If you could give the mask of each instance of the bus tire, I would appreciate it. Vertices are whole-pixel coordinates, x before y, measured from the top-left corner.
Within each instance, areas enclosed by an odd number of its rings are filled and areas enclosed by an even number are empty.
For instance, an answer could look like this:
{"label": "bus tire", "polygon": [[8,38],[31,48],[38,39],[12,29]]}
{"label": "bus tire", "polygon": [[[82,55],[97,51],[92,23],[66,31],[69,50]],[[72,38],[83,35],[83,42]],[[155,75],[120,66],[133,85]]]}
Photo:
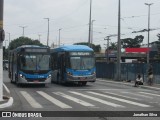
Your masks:
{"label": "bus tire", "polygon": [[59,84],[60,84],[60,77],[59,73],[57,74],[56,83]]}
{"label": "bus tire", "polygon": [[10,77],[10,82],[13,84],[14,83],[12,79]]}
{"label": "bus tire", "polygon": [[85,86],[87,83],[87,81],[83,81],[82,84],[82,86]]}
{"label": "bus tire", "polygon": [[15,73],[15,82],[18,87],[20,86],[20,83],[18,83],[18,77]]}

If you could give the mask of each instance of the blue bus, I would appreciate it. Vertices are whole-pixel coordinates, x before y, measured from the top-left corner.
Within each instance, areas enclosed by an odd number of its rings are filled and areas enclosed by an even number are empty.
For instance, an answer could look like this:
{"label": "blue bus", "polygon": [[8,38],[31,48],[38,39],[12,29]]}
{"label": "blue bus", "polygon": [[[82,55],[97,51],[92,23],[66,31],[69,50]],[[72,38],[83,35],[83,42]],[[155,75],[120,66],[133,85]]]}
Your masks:
{"label": "blue bus", "polygon": [[35,45],[23,45],[9,52],[9,62],[8,75],[11,81],[11,83],[16,83],[17,85],[22,84],[42,84],[45,86],[46,83],[50,83],[51,81],[51,77],[50,58],[50,48],[48,47],[42,47]]}
{"label": "blue bus", "polygon": [[77,82],[77,83],[82,85],[86,85],[87,82],[95,82],[96,80],[96,75],[95,58],[93,49],[89,48],[88,46],[82,45],[65,45],[67,46],[62,46],[57,48],[51,49],[51,68],[53,72],[52,73],[52,77],[51,82],[61,83],[72,82]]}

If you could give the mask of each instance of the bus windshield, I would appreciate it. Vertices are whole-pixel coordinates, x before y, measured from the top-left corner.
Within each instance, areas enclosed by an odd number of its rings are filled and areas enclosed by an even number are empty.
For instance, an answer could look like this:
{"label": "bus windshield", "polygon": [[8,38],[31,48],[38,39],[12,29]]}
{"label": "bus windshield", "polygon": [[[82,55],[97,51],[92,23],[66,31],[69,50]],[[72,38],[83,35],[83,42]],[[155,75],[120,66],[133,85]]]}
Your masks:
{"label": "bus windshield", "polygon": [[70,57],[71,68],[73,69],[80,70],[85,70],[92,69],[95,65],[95,61],[94,57]]}
{"label": "bus windshield", "polygon": [[23,55],[20,55],[20,68],[23,70],[49,70],[49,57],[51,56],[47,55],[45,55],[39,54],[41,55],[35,54],[27,54]]}

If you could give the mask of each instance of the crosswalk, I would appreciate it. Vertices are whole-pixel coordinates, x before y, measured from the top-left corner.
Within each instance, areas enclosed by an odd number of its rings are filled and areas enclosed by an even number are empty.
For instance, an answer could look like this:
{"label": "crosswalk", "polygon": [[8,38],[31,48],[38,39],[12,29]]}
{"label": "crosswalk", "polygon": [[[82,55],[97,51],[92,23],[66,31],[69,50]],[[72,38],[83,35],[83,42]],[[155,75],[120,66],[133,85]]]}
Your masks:
{"label": "crosswalk", "polygon": [[[144,102],[145,98],[152,99],[155,97],[160,97],[160,95],[154,93],[154,94],[146,92],[134,92],[136,93],[128,92],[123,92],[115,93],[107,91],[57,91],[49,92],[39,91],[35,91],[34,94],[29,91],[19,91],[20,93],[27,102],[32,108],[41,109],[45,107],[45,105],[44,101],[46,101],[50,103],[50,106],[55,106],[61,109],[74,109],[74,105],[72,104],[76,104],[79,105],[83,107],[87,107],[91,108],[94,107],[99,108],[100,106],[98,105],[102,105],[103,107],[107,107],[120,108],[125,109],[125,108],[134,106],[139,107],[145,108],[154,107],[148,102]],[[44,99],[43,100],[43,104],[42,102],[40,98]]]}

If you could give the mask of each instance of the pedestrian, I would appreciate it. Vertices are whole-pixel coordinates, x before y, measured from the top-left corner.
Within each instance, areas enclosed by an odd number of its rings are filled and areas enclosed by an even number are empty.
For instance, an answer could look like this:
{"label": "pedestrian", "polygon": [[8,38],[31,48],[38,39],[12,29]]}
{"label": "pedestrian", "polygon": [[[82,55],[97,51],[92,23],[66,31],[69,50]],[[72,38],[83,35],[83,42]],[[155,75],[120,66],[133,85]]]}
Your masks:
{"label": "pedestrian", "polygon": [[152,65],[150,65],[148,71],[148,84],[151,85],[153,84],[153,69]]}
{"label": "pedestrian", "polygon": [[138,87],[139,85],[143,85],[143,79],[140,74],[138,74],[135,82],[135,87]]}

